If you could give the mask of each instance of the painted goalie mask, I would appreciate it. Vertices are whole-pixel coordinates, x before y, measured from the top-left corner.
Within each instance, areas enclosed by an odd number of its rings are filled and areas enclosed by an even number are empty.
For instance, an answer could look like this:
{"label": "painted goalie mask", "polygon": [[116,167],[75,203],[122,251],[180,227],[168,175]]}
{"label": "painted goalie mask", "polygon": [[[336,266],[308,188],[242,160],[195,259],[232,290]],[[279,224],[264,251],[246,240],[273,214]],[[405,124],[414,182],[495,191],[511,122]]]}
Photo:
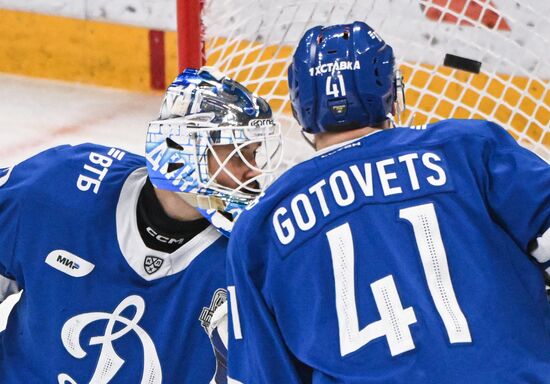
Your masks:
{"label": "painted goalie mask", "polygon": [[[149,123],[146,142],[146,154],[148,174],[154,187],[176,192],[186,201],[200,210],[210,219],[211,214],[216,211],[229,212],[234,217],[261,193],[266,186],[274,179],[275,173],[282,159],[281,135],[280,127],[272,118],[271,108],[265,100],[253,94],[239,83],[210,68],[203,67],[199,70],[187,69],[169,86],[164,98],[159,118]],[[232,173],[228,164],[235,160],[249,169],[246,181]],[[218,179],[226,179],[223,184]]]}

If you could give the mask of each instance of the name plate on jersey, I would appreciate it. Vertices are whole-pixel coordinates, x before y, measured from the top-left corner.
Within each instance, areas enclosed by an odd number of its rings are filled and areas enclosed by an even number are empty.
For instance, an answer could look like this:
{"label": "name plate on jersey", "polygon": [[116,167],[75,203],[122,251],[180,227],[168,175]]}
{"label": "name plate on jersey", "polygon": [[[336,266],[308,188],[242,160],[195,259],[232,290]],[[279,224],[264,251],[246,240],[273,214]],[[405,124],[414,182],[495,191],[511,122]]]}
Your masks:
{"label": "name plate on jersey", "polygon": [[[315,228],[320,228],[329,221],[347,215],[353,215],[361,211],[366,216],[374,210],[380,215],[387,215],[389,209],[395,209],[392,204],[419,198],[429,199],[433,196],[455,190],[443,151],[434,150],[411,150],[388,156],[357,160],[349,157],[340,166],[327,170],[324,176],[312,181],[286,199],[273,211],[272,224],[276,236],[281,246],[288,246],[291,242],[295,246],[315,234]],[[323,156],[317,159],[320,168],[323,164]],[[325,158],[333,154],[329,153]]]}

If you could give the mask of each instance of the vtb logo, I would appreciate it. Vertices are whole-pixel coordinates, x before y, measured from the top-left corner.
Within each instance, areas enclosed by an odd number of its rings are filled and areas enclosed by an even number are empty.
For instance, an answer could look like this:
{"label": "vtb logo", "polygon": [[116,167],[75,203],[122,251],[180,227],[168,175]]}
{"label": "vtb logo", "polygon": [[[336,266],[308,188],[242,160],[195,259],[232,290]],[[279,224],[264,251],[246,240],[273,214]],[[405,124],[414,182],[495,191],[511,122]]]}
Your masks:
{"label": "vtb logo", "polygon": [[64,273],[73,277],[82,277],[87,275],[94,269],[95,265],[65,250],[54,250],[48,254],[45,261],[47,264]]}

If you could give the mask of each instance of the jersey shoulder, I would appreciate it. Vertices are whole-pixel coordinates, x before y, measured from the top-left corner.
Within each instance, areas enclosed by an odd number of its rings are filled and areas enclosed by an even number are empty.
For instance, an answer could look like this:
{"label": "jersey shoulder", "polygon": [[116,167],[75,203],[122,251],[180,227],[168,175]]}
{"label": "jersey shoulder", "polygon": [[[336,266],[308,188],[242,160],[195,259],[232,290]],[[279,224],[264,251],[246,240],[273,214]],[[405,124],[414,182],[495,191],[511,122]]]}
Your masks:
{"label": "jersey shoulder", "polygon": [[145,164],[144,159],[115,148],[111,148],[93,144],[83,144],[74,146],[64,145],[48,149],[12,167],[0,169],[0,245],[0,264],[7,268],[15,257],[17,244],[23,236],[29,236],[42,225],[46,225],[61,228],[70,223],[77,225],[84,223],[101,223],[113,211],[125,181],[130,173]]}
{"label": "jersey shoulder", "polygon": [[[60,188],[72,182],[75,187],[80,190],[88,188],[98,190],[98,185],[111,173],[118,173],[135,169],[146,164],[142,157],[117,149],[89,143],[74,146],[66,145],[50,148],[31,157],[12,167],[0,170],[0,187],[4,194],[8,193],[17,194],[21,199],[31,193],[43,194],[50,190],[61,192]],[[70,187],[62,191],[70,194]]]}
{"label": "jersey shoulder", "polygon": [[[517,144],[513,137],[501,126],[493,122],[484,120],[464,119],[447,119],[435,123],[422,126],[421,131],[426,140],[440,141],[444,141],[456,139],[462,139],[488,141],[506,146],[511,145],[515,146]],[[418,130],[418,127],[410,127],[414,130]]]}
{"label": "jersey shoulder", "polygon": [[131,172],[145,165],[145,161],[142,157],[127,153],[121,150],[93,144],[82,144],[74,146],[67,145],[51,148],[0,172],[0,223],[15,222],[31,224],[36,215],[53,215],[61,220],[73,216],[75,212],[81,212],[80,218],[85,212],[98,214],[111,209],[118,199],[123,185]]}

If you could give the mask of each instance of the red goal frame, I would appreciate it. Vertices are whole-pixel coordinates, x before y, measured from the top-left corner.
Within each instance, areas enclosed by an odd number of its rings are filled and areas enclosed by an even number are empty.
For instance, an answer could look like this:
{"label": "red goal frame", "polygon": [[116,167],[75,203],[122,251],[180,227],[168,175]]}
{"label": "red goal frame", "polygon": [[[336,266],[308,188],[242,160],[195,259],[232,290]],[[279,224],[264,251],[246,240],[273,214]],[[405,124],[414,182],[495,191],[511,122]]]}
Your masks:
{"label": "red goal frame", "polygon": [[200,68],[205,62],[205,52],[203,36],[204,36],[204,27],[201,19],[201,15],[204,4],[204,0],[177,0],[177,34],[178,56],[178,65],[180,74],[186,68]]}

